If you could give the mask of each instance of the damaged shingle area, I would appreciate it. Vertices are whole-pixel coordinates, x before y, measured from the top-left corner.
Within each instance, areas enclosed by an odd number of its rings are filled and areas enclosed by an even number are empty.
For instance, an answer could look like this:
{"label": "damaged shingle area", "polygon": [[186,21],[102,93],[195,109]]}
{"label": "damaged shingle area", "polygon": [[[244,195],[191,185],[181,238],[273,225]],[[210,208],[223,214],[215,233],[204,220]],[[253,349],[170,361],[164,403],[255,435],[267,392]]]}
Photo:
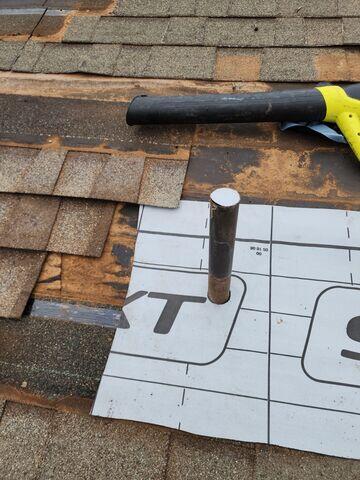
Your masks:
{"label": "damaged shingle area", "polygon": [[[345,64],[341,81],[358,81],[360,58],[360,0],[320,0],[316,1],[286,0],[225,0],[218,2],[211,0],[183,0],[176,2],[168,0],[123,0],[115,2],[79,2],[59,0],[39,6],[37,2],[27,2],[35,8],[14,11],[8,8],[0,11],[0,38],[6,36],[7,42],[0,42],[0,69],[36,73],[83,73],[122,77],[249,81],[329,81],[328,65],[332,63]],[[275,74],[281,54],[273,55],[273,48],[295,49],[292,56],[284,54],[282,68]],[[260,66],[256,69],[246,67],[248,48],[254,49],[252,63]],[[233,58],[230,76],[228,65],[223,62],[224,56]],[[28,36],[28,42],[16,44],[12,39],[23,40],[21,35]],[[304,66],[304,73],[294,67],[299,63]],[[322,51],[330,47],[336,47],[336,51]]]}

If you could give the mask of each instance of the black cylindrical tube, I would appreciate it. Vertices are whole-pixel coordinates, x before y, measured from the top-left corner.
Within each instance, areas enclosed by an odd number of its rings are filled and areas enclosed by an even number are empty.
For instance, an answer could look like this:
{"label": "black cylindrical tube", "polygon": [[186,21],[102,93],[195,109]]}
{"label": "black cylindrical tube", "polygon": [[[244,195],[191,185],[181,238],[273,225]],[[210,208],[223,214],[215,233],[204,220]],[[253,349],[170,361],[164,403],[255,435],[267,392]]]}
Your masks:
{"label": "black cylindrical tube", "polygon": [[132,125],[159,124],[196,124],[219,123],[230,123],[294,121],[322,121],[326,115],[326,105],[322,94],[315,89],[299,90],[276,91],[261,93],[227,94],[219,94],[188,96],[171,96],[167,97],[155,96],[141,96],[135,97],[128,108],[127,117],[127,124]]}
{"label": "black cylindrical tube", "polygon": [[208,290],[208,296],[211,301],[216,304],[224,304],[229,300],[230,294],[231,275],[233,260],[240,196],[237,191],[227,188],[221,188],[212,192],[210,199],[210,223],[209,246],[209,267]]}

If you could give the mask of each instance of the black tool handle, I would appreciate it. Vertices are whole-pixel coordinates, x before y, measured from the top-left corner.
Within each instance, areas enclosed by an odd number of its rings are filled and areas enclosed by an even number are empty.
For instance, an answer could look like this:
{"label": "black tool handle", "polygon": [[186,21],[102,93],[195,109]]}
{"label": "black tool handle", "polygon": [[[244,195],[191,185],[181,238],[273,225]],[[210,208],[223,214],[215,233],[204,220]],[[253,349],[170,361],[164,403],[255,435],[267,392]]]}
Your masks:
{"label": "black tool handle", "polygon": [[326,115],[326,105],[322,94],[317,89],[303,89],[299,90],[276,91],[261,93],[229,94],[217,94],[190,96],[171,96],[167,97],[155,96],[139,96],[134,98],[129,107],[127,114],[127,124],[132,125],[161,124],[192,124],[225,123],[268,122],[289,121],[322,121]]}

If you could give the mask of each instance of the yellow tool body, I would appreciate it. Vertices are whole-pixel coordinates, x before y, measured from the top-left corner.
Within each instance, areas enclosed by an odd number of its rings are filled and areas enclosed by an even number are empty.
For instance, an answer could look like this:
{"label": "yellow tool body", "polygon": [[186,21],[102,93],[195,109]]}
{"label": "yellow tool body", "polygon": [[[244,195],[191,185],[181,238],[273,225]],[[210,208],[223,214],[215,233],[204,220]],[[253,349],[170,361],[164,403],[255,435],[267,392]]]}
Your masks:
{"label": "yellow tool body", "polygon": [[325,122],[336,123],[351,147],[360,162],[360,100],[348,96],[344,89],[339,86],[325,86],[323,87],[317,87],[317,88],[323,96],[326,106],[326,115],[324,119]]}

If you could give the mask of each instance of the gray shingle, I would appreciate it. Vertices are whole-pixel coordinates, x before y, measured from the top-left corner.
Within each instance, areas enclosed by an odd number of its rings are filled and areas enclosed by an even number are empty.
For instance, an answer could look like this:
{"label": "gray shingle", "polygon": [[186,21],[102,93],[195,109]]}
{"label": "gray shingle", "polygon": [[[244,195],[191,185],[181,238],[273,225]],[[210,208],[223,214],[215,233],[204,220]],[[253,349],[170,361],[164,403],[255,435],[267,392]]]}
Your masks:
{"label": "gray shingle", "polygon": [[8,403],[0,425],[0,468],[3,479],[20,478],[34,479],[38,476],[39,460],[43,457],[46,447],[50,430],[51,420],[54,414],[51,410],[16,404],[9,402]]}
{"label": "gray shingle", "polygon": [[64,42],[79,43],[84,43],[91,42],[93,36],[97,25],[101,18],[97,16],[74,16],[71,20],[65,32],[63,39]]}
{"label": "gray shingle", "polygon": [[313,63],[313,54],[310,49],[302,48],[270,48],[264,50],[263,58],[260,73],[260,80],[263,81],[316,81],[317,79]]}
{"label": "gray shingle", "polygon": [[309,1],[299,0],[277,0],[278,10],[279,15],[287,17],[297,16],[304,17],[336,17],[338,14],[338,7],[337,0],[313,0]]}
{"label": "gray shingle", "polygon": [[119,56],[121,46],[117,45],[107,45],[95,44],[93,45],[88,45],[86,50],[83,53],[79,67],[79,71],[85,73],[108,75],[112,75],[114,71],[118,56]]}
{"label": "gray shingle", "polygon": [[172,435],[169,452],[169,459],[167,471],[167,480],[176,480],[180,479],[193,480],[198,480],[202,479],[211,480],[253,480],[253,474],[255,459],[255,450],[253,445],[249,445],[228,441],[204,438],[184,433],[177,432]]}
{"label": "gray shingle", "polygon": [[219,1],[209,0],[197,0],[196,3],[196,15],[200,16],[211,17],[220,17],[227,16],[229,8],[230,2],[232,0],[223,0]]}
{"label": "gray shingle", "polygon": [[[197,4],[200,3],[199,0],[178,0],[176,1],[170,1],[169,4],[168,10],[168,14],[172,16],[190,16],[195,15],[195,12],[197,8]],[[162,2],[165,3],[167,2]]]}
{"label": "gray shingle", "polygon": [[305,27],[306,45],[311,46],[321,46],[342,45],[343,41],[342,20],[340,19],[328,19],[306,18],[305,21]]}
{"label": "gray shingle", "polygon": [[339,16],[359,16],[360,8],[360,0],[338,0],[338,12]]}
{"label": "gray shingle", "polygon": [[134,76],[139,77],[144,76],[149,60],[151,52],[152,47],[136,46],[121,46],[119,55],[115,66],[114,73],[115,76],[120,76],[129,77]]}
{"label": "gray shingle", "polygon": [[169,20],[166,18],[154,18],[150,19],[146,18],[130,18],[108,17],[102,17],[101,20],[97,26],[92,40],[96,43],[109,43],[132,44],[147,45],[160,44],[164,36]]}
{"label": "gray shingle", "polygon": [[164,478],[167,459],[166,455],[169,438],[169,431],[140,423],[109,420],[70,414],[56,413],[54,420],[53,433],[49,439],[46,456],[44,456],[39,480],[61,479],[66,480],[83,480],[87,479],[106,480],[158,480]]}
{"label": "gray shingle", "polygon": [[172,0],[122,0],[115,8],[113,14],[121,16],[159,16],[159,17],[168,15],[169,10]]}
{"label": "gray shingle", "polygon": [[275,46],[303,46],[305,42],[305,24],[304,19],[300,18],[277,18],[276,23]]}
{"label": "gray shingle", "polygon": [[0,70],[10,70],[16,61],[20,54],[24,46],[24,42],[16,42],[0,41]]}
{"label": "gray shingle", "polygon": [[247,0],[231,0],[230,6],[228,12],[228,16],[238,16],[261,17],[268,16],[277,17],[277,5],[276,0],[255,0],[251,1]]}
{"label": "gray shingle", "polygon": [[145,72],[146,76],[159,78],[212,79],[215,63],[216,49],[205,47],[181,47],[159,46],[152,47],[148,66]]}
{"label": "gray shingle", "polygon": [[33,72],[38,73],[75,73],[80,71],[80,66],[85,53],[88,51],[88,46],[82,45],[74,45],[58,44],[52,43],[54,44],[46,44],[43,49],[38,60],[33,69]]}
{"label": "gray shingle", "polygon": [[174,17],[169,20],[169,26],[163,41],[164,44],[173,45],[202,45],[204,41],[205,26],[206,20],[205,18],[195,18],[197,17],[189,18]]}
{"label": "gray shingle", "polygon": [[36,26],[46,10],[39,8],[35,9],[20,10],[14,9],[0,9],[0,36],[30,35]]}
{"label": "gray shingle", "polygon": [[12,70],[20,72],[31,72],[33,69],[45,45],[44,43],[40,42],[36,42],[29,40],[26,44],[19,57],[13,66]]}
{"label": "gray shingle", "polygon": [[321,480],[325,478],[328,480],[337,480],[342,477],[348,480],[357,480],[359,477],[359,461],[344,459],[315,454],[272,446],[272,447],[262,445],[257,447],[254,480],[272,479],[281,480]]}
{"label": "gray shingle", "polygon": [[356,45],[360,45],[360,18],[358,17],[356,18],[344,18],[343,20],[344,34],[344,44]]}
{"label": "gray shingle", "polygon": [[272,46],[274,43],[275,30],[274,29],[274,21],[270,19],[208,19],[205,31],[205,45],[244,47],[249,46],[253,47],[266,46]]}

